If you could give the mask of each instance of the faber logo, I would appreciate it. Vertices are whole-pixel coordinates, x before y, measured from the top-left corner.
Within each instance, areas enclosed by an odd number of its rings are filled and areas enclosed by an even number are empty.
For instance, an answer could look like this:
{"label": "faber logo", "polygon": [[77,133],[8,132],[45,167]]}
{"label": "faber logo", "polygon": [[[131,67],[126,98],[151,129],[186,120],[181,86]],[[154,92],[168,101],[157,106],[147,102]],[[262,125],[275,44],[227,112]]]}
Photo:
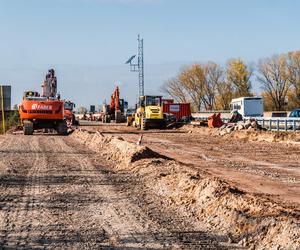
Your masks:
{"label": "faber logo", "polygon": [[32,110],[52,110],[52,105],[46,105],[32,104]]}

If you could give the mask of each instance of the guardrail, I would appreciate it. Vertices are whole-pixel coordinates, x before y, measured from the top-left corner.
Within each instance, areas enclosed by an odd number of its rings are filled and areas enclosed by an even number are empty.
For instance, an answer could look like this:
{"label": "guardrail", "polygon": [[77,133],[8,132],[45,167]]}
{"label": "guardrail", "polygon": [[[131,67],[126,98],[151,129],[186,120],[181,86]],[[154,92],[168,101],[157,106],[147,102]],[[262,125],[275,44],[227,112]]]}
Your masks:
{"label": "guardrail", "polygon": [[[300,118],[270,118],[256,117],[252,119],[255,119],[259,125],[273,131],[293,131],[300,130]],[[201,117],[197,116],[199,117],[195,117],[195,120],[206,121],[208,117]],[[229,122],[230,118],[222,118],[222,121],[225,123]],[[244,122],[248,121],[251,118],[244,118]]]}
{"label": "guardrail", "polygon": [[291,130],[293,131],[300,130],[300,119],[294,118],[285,118],[281,119],[275,118],[260,118],[256,119],[258,123],[264,127],[266,127],[270,130],[282,131],[287,131]]}

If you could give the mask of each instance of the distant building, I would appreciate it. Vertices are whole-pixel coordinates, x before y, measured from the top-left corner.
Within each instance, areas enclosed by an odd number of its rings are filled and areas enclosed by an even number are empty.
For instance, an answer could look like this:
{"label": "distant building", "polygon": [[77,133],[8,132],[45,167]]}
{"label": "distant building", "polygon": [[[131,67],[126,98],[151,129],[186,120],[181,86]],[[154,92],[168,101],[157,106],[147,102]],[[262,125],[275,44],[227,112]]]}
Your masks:
{"label": "distant building", "polygon": [[95,113],[96,110],[95,105],[90,105],[90,113]]}
{"label": "distant building", "polygon": [[[4,105],[4,110],[6,111],[10,111],[11,109],[11,86],[9,85],[0,85],[0,111],[2,108],[2,100]],[[2,88],[2,92],[3,96],[1,94],[1,90]],[[3,98],[3,101],[2,99]]]}

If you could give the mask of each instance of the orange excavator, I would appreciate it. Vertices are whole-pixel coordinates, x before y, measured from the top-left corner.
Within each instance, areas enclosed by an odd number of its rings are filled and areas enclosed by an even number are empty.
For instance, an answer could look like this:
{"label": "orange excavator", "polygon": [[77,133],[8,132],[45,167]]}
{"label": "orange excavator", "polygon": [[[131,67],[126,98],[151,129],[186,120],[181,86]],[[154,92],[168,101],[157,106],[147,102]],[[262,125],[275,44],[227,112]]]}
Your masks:
{"label": "orange excavator", "polygon": [[23,96],[23,100],[19,106],[19,111],[20,117],[23,127],[23,131],[25,135],[29,135],[33,134],[34,130],[39,129],[52,129],[56,130],[58,134],[65,135],[67,134],[67,123],[65,118],[64,109],[64,101],[60,100],[60,96],[57,92],[57,79],[55,75],[55,71],[51,68],[48,72],[42,85],[42,92],[41,96],[38,92],[32,91],[26,91]]}
{"label": "orange excavator", "polygon": [[120,99],[120,93],[118,85],[111,96],[111,98],[110,105],[104,105],[102,111],[102,120],[104,123],[108,123],[112,120],[113,120],[117,123],[119,123],[123,121],[125,121],[124,112],[124,106],[125,104],[124,99]]}
{"label": "orange excavator", "polygon": [[119,87],[117,86],[111,97],[110,110],[112,118],[112,120],[115,120],[117,124],[119,121],[120,123],[121,118],[120,101],[120,94]]}

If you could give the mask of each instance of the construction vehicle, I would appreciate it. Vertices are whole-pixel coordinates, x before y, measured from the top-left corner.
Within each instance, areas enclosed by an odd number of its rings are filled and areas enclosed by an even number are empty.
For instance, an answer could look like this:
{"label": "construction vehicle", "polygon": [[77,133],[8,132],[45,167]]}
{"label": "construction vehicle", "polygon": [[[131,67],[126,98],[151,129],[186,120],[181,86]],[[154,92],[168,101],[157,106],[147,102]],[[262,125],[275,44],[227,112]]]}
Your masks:
{"label": "construction vehicle", "polygon": [[19,111],[20,117],[23,127],[23,131],[25,135],[29,135],[33,134],[34,130],[41,129],[52,129],[56,130],[58,134],[65,135],[67,134],[67,123],[65,117],[64,110],[64,101],[60,100],[60,96],[57,92],[57,81],[54,70],[50,69],[48,72],[42,85],[42,96],[38,92],[32,91],[26,91],[23,96],[23,100],[19,106]]}
{"label": "construction vehicle", "polygon": [[262,97],[242,97],[238,98],[232,99],[230,106],[231,107],[231,111],[237,111],[244,117],[262,117],[263,115],[263,101]]}
{"label": "construction vehicle", "polygon": [[162,96],[149,96],[145,95],[147,96],[140,96],[138,106],[134,115],[127,117],[127,125],[132,125],[141,129],[141,130],[145,130],[151,128],[158,128],[158,129],[167,127],[166,126],[166,122],[163,115],[162,100]]}
{"label": "construction vehicle", "polygon": [[110,105],[104,104],[102,108],[102,122],[106,123],[110,123],[112,119],[113,120],[117,123],[124,122],[126,121],[124,113],[126,104],[127,103],[123,100],[125,99],[120,99],[120,93],[118,85],[111,96],[111,98]]}
{"label": "construction vehicle", "polygon": [[74,125],[78,125],[78,121],[76,120],[74,112],[74,108],[76,107],[75,103],[74,103],[70,101],[65,101],[64,104],[64,112],[65,118],[67,122],[68,127],[70,127]]}

